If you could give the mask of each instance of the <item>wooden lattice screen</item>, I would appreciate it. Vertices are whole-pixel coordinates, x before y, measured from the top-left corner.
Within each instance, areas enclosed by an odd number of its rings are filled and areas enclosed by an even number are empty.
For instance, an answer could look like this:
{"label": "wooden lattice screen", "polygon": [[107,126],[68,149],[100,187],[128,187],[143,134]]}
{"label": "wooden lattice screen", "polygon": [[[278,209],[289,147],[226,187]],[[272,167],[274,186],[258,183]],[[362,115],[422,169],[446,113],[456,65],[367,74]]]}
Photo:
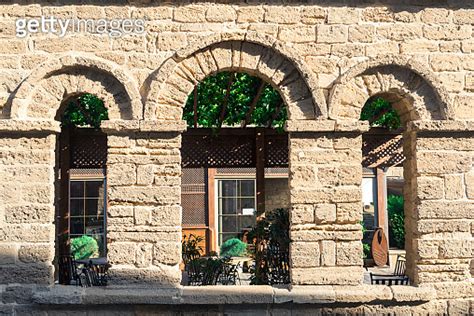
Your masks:
{"label": "wooden lattice screen", "polygon": [[403,139],[401,134],[381,133],[368,133],[363,135],[363,161],[362,163],[363,167],[372,168],[380,167],[379,168],[401,165],[405,161],[405,157],[403,154]]}
{"label": "wooden lattice screen", "polygon": [[183,212],[182,222],[184,226],[206,226],[208,223],[207,213],[206,175],[206,169],[202,168],[183,168],[182,173],[181,196],[181,200]]}
{"label": "wooden lattice screen", "polygon": [[80,169],[90,168],[93,169],[106,167],[107,157],[107,136],[104,134],[89,132],[77,132],[75,133],[71,133],[70,140],[70,150],[71,168]]}
{"label": "wooden lattice screen", "polygon": [[[222,130],[218,135],[214,135],[212,131],[206,129],[190,130],[182,134],[182,168],[197,168],[201,167],[216,168],[247,168],[256,167],[256,143],[255,130],[250,128],[245,129],[235,129]],[[272,130],[265,131],[265,167],[288,167],[288,135],[285,133],[279,134]]]}

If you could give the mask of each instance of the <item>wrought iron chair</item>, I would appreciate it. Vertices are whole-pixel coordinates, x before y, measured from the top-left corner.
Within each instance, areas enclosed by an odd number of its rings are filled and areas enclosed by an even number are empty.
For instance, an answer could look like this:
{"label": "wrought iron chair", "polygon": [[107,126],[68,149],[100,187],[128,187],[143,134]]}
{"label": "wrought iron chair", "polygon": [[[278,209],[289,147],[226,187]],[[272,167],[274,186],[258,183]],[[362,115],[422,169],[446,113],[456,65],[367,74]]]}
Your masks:
{"label": "wrought iron chair", "polygon": [[87,275],[86,268],[79,269],[73,256],[71,255],[61,255],[58,259],[58,263],[61,276],[61,279],[65,281],[65,284],[70,285],[71,281],[75,281],[75,286],[87,286],[87,280],[88,276]]}
{"label": "wrought iron chair", "polygon": [[370,273],[371,284],[375,284],[394,285],[409,285],[409,278],[405,275],[406,265],[406,258],[401,255],[397,255],[397,261],[395,267],[394,274],[390,275],[387,275]]}
{"label": "wrought iron chair", "polygon": [[223,285],[236,285],[238,280],[240,286],[241,282],[238,270],[240,266],[240,263],[236,264],[233,264],[230,259],[231,258],[224,258],[226,259],[222,259],[222,271],[219,277],[219,283]]}

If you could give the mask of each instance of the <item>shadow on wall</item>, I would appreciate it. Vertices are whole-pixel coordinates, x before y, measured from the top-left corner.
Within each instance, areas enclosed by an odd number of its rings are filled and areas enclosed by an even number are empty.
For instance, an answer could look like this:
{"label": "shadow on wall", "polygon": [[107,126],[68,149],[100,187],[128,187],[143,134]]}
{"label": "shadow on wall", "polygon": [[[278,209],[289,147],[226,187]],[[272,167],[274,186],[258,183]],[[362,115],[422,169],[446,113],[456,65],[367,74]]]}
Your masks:
{"label": "shadow on wall", "polygon": [[[350,1],[346,0],[312,0],[309,5],[333,7],[370,7],[383,6],[390,7],[393,12],[410,12],[414,13],[422,10],[425,8],[444,8],[448,7],[452,9],[463,8],[474,8],[474,4],[464,0],[456,0],[452,1],[444,0],[411,0],[407,6],[407,0],[379,0],[375,6],[373,0],[354,0]],[[151,7],[154,6],[184,6],[189,5],[191,1],[187,0],[168,1],[158,0],[110,0],[106,1],[100,0],[62,0],[57,1],[49,0],[37,1],[45,6],[85,5],[112,6],[110,5],[121,6]],[[258,1],[235,1],[221,0],[205,1],[205,0],[200,3],[219,4],[231,4],[250,6],[260,6],[263,4]],[[288,7],[297,6],[308,5],[308,1],[295,1],[271,0],[264,2],[269,5],[284,5]],[[31,4],[31,1],[25,0],[21,1],[11,1],[10,3],[24,5]]]}

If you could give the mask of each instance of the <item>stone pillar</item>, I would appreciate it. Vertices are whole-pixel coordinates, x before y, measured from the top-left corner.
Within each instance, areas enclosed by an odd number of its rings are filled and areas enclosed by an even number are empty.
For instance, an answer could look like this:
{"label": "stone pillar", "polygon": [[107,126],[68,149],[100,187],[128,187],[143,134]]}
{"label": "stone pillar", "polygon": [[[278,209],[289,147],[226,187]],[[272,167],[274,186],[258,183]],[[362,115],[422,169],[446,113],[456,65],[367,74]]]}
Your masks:
{"label": "stone pillar", "polygon": [[457,132],[453,130],[441,130],[424,131],[420,130],[407,133],[405,150],[407,157],[405,196],[408,197],[405,209],[406,220],[405,224],[407,233],[406,240],[408,274],[415,284],[468,281],[472,277],[471,268],[474,256],[474,172],[473,165],[474,143],[474,131],[467,131]]}
{"label": "stone pillar", "polygon": [[362,240],[362,231],[359,223],[362,218],[361,187],[362,177],[362,138],[359,132],[325,132],[290,133],[290,185],[292,210],[290,217],[292,242],[290,251],[291,263],[291,276],[293,284],[339,284],[348,285],[361,283],[363,278]]}
{"label": "stone pillar", "polygon": [[181,227],[180,186],[181,180],[180,153],[181,135],[176,132],[146,133],[135,132],[126,134],[108,135],[108,147],[109,147],[107,168],[108,194],[109,203],[107,224],[108,258],[111,265],[112,284],[127,284],[136,283],[140,284],[173,285],[179,284],[181,275],[178,265],[181,259]]}
{"label": "stone pillar", "polygon": [[54,177],[56,136],[50,132],[0,131],[0,279],[1,284],[11,283],[36,284],[52,284],[54,279],[53,271],[54,245],[54,194],[55,190]]}

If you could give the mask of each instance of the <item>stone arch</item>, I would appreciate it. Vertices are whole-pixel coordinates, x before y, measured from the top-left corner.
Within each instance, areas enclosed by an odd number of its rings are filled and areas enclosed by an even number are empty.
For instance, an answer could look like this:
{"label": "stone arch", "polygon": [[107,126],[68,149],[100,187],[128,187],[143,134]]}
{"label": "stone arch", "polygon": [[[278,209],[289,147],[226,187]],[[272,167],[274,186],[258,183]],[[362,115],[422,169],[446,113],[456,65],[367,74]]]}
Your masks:
{"label": "stone arch", "polygon": [[11,101],[10,107],[6,108],[5,116],[14,119],[25,119],[54,120],[56,115],[63,100],[70,96],[78,93],[89,92],[97,95],[102,98],[109,109],[109,116],[111,120],[123,119],[121,120],[141,119],[143,111],[138,88],[130,75],[111,62],[92,56],[80,56],[72,54],[52,58],[37,67],[18,87]]}
{"label": "stone arch", "polygon": [[321,90],[317,88],[317,83],[312,72],[292,53],[291,49],[271,37],[259,35],[254,32],[244,33],[223,33],[217,34],[177,52],[174,56],[169,59],[147,79],[141,90],[145,103],[144,118],[150,120],[181,120],[182,108],[195,85],[206,77],[221,71],[242,71],[262,78],[279,91],[288,108],[289,120],[300,120],[327,117],[327,112],[324,95]]}
{"label": "stone arch", "polygon": [[337,120],[359,120],[360,112],[367,100],[377,95],[382,96],[392,103],[404,122],[415,120],[445,120],[453,118],[453,112],[450,106],[449,96],[432,72],[419,63],[406,57],[399,57],[387,56],[358,64],[341,76],[331,91],[328,104],[329,118]]}

